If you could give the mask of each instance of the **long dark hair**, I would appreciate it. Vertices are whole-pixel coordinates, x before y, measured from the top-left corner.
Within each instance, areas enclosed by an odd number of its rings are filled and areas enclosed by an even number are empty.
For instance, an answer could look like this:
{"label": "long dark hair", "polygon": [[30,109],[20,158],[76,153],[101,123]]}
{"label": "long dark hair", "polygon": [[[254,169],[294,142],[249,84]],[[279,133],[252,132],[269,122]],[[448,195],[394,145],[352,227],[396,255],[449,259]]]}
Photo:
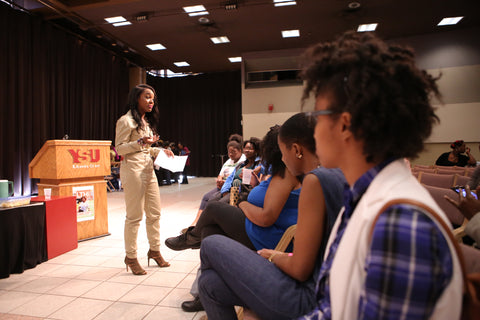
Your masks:
{"label": "long dark hair", "polygon": [[146,89],[150,89],[154,94],[154,105],[152,111],[145,114],[145,118],[153,132],[158,135],[159,119],[159,111],[157,101],[157,95],[153,87],[146,84],[140,84],[132,88],[128,96],[127,103],[127,107],[131,112],[133,118],[137,124],[137,131],[142,128],[143,130],[143,123],[141,119],[141,116],[138,110],[138,100],[140,96]]}

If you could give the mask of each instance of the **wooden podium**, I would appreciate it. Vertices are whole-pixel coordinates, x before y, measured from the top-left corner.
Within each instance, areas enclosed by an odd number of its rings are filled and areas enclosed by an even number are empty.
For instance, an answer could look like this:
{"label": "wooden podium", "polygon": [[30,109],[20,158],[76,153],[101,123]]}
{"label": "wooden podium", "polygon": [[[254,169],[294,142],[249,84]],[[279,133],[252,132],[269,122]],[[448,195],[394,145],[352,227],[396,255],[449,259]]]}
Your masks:
{"label": "wooden podium", "polygon": [[84,189],[89,202],[94,204],[92,209],[77,209],[77,230],[78,240],[83,240],[108,235],[108,215],[106,183],[104,177],[110,174],[110,149],[111,141],[69,140],[47,140],[29,165],[29,172],[30,178],[39,178],[38,188],[39,196],[45,196],[44,189],[50,187],[52,196],[72,196],[74,191]]}

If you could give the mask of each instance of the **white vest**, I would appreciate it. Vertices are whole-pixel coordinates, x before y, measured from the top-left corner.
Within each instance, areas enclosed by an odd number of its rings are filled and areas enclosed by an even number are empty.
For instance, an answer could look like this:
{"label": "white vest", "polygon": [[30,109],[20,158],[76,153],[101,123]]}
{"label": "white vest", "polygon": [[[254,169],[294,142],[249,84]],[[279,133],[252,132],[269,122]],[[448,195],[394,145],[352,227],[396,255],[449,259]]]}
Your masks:
{"label": "white vest", "polygon": [[[369,248],[369,236],[372,228],[373,220],[384,204],[393,199],[406,198],[419,201],[430,207],[449,224],[448,219],[430,195],[427,190],[420,185],[402,160],[397,160],[385,167],[375,178],[357,205],[355,210],[349,221],[336,253],[330,273],[330,293],[332,320],[350,320],[357,319],[360,294],[365,282],[366,274],[364,267]],[[452,254],[453,266],[452,278],[437,302],[431,318],[436,320],[441,319],[451,320],[460,318],[462,301],[463,279],[458,258],[453,247],[448,238],[444,235],[447,240]],[[329,254],[328,249],[335,238],[343,209],[336,221],[329,239],[325,255]]]}

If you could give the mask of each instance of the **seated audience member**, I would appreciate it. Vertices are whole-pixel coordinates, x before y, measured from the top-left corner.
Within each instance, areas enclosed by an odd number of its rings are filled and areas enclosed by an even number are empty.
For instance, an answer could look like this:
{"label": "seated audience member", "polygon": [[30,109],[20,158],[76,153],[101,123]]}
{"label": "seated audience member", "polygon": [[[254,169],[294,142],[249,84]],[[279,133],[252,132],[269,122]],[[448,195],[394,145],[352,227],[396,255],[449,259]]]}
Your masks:
{"label": "seated audience member", "polygon": [[[466,147],[463,140],[457,140],[450,145],[452,152],[446,152],[440,155],[437,160],[435,164],[441,166],[455,166],[464,167],[468,165],[472,166],[476,166],[476,161],[474,157],[470,154],[470,148]],[[466,155],[462,154],[466,152]]]}
{"label": "seated audience member", "polygon": [[[261,183],[250,192],[247,199],[240,199],[238,207],[219,201],[209,202],[195,225],[188,228],[186,232],[178,236],[166,239],[165,243],[171,250],[184,250],[188,248],[199,248],[202,239],[212,234],[224,234],[252,249],[261,243],[263,246],[274,247],[286,229],[291,225],[296,223],[297,217],[298,198],[300,191],[301,184],[298,178],[293,176],[282,161],[282,155],[278,146],[277,138],[279,126],[273,126],[262,141],[262,152],[266,165],[272,167],[271,177]],[[257,233],[261,233],[261,238]]]}
{"label": "seated audience member", "polygon": [[[478,186],[480,186],[480,166],[478,166],[474,171],[469,180],[468,185],[469,186],[471,190],[473,190],[477,189]],[[479,152],[480,150],[480,143],[479,145]]]}
{"label": "seated audience member", "polygon": [[231,173],[237,164],[246,160],[245,156],[242,152],[242,137],[237,134],[232,134],[229,138],[229,142],[227,143],[227,147],[228,155],[229,159],[225,161],[219,173],[216,180],[216,187],[210,191],[205,194],[202,198],[201,203],[196,216],[191,226],[195,226],[199,218],[206,206],[209,201],[214,200],[212,201],[219,200],[221,197],[220,191],[224,183],[227,178]]}
{"label": "seated audience member", "polygon": [[[316,45],[306,51],[302,77],[306,83],[303,100],[313,93],[316,100],[314,114],[317,118],[315,136],[318,159],[325,168],[341,168],[350,187],[345,193],[344,208],[340,213],[331,232],[315,289],[315,307],[299,319],[379,319],[392,318],[415,319],[459,319],[461,314],[463,281],[459,261],[454,248],[438,223],[422,206],[429,206],[448,225],[448,219],[425,188],[421,186],[405,165],[403,158],[413,159],[418,156],[438,119],[429,99],[433,95],[439,96],[436,79],[416,67],[412,49],[384,42],[371,33],[357,33],[350,30],[333,41]],[[201,248],[202,276],[200,280],[200,297],[210,320],[233,318],[230,308],[223,308],[218,301],[225,295],[208,287],[225,283],[225,278],[212,279],[209,284],[202,277],[210,274],[208,260]],[[288,319],[292,316],[279,314],[275,319]],[[249,307],[258,299],[254,298],[244,303]],[[236,298],[243,293],[241,289],[233,292]],[[226,265],[234,253],[224,257]],[[271,293],[266,287],[263,296],[267,296]],[[392,205],[394,199],[403,199]]]}
{"label": "seated audience member", "polygon": [[181,173],[182,175],[182,180],[181,184],[188,184],[187,169],[190,165],[190,150],[185,146],[184,146],[182,142],[178,142],[177,147],[179,157],[180,156],[188,156],[183,172]]}
{"label": "seated audience member", "polygon": [[[469,236],[476,242],[478,247],[480,244],[480,200],[476,199],[470,194],[471,190],[468,184],[465,188],[466,192],[466,196],[464,198],[463,193],[459,193],[459,200],[457,201],[447,196],[444,197],[453,205],[458,208],[465,218],[469,220],[465,228],[465,233]],[[480,195],[480,184],[474,191],[478,198]]]}
{"label": "seated audience member", "polygon": [[[225,219],[225,214],[237,214],[244,217],[234,229],[230,227],[230,231],[246,233],[243,240],[238,237],[233,237],[248,250],[266,247],[271,248],[275,247],[286,229],[296,222],[299,190],[296,188],[299,182],[300,175],[316,167],[318,163],[315,153],[315,147],[313,137],[314,121],[308,121],[304,114],[300,114],[283,125],[293,128],[286,133],[292,134],[284,139],[295,142],[297,153],[296,161],[290,162],[291,168],[285,171],[285,164],[282,160],[282,154],[280,150],[277,136],[278,126],[272,127],[262,143],[264,162],[266,166],[270,167],[271,174],[266,180],[252,190],[248,197],[248,202],[238,204],[243,210],[223,203],[213,203],[209,204],[203,214],[208,215],[216,215],[216,219]],[[203,309],[198,298],[198,289],[195,281],[190,293],[196,298],[192,301],[187,301],[182,304],[182,309],[186,311],[196,311]],[[202,232],[202,238],[214,233],[226,234],[232,238],[232,233],[222,232],[225,224],[220,222],[218,228],[215,224],[220,220],[216,220],[205,228],[210,228],[211,232]],[[201,216],[199,224],[204,221]],[[296,172],[294,176],[290,171]],[[284,171],[284,176],[279,175]],[[215,206],[215,211],[211,210]],[[220,230],[215,233],[215,229]],[[289,185],[291,190],[287,189]]]}
{"label": "seated audience member", "polygon": [[[314,153],[313,129],[300,131],[306,120],[314,124],[315,120],[306,114],[297,114],[286,121],[280,129],[278,141],[285,164],[294,176],[304,176],[299,201],[297,226],[293,254],[285,253],[263,248],[256,253],[236,242],[221,236],[213,236],[203,240],[201,252],[202,260],[202,275],[200,279],[202,290],[208,290],[208,294],[202,294],[202,300],[214,292],[218,293],[219,299],[215,299],[215,304],[221,304],[223,309],[228,309],[228,313],[220,312],[218,318],[229,319],[235,315],[233,305],[247,306],[263,319],[295,318],[313,309],[315,302],[314,287],[329,234],[342,205],[343,193],[346,182],[340,169],[327,169],[319,167],[309,171],[319,162]],[[206,306],[208,315],[212,312],[210,301],[206,301]],[[222,282],[215,281],[220,277]]]}
{"label": "seated audience member", "polygon": [[113,162],[118,162],[122,160],[122,157],[119,155],[118,154],[114,146],[112,145],[110,145],[110,160],[113,164]]}
{"label": "seated audience member", "polygon": [[[243,142],[243,150],[246,160],[238,164],[226,180],[222,187],[220,191],[222,197],[221,201],[227,202],[228,203],[230,199],[230,190],[232,186],[241,186],[242,182],[243,173],[243,169],[248,169],[252,170],[260,166],[260,151],[260,147],[261,141],[257,138],[253,137],[248,140]],[[243,186],[246,188],[246,185],[250,185],[250,181]],[[258,184],[256,180],[252,187]],[[257,176],[253,176],[254,180]]]}
{"label": "seated audience member", "polygon": [[[160,186],[167,185],[171,185],[172,183],[172,176],[175,174],[171,172],[171,171],[161,167],[157,168],[155,166],[154,170],[157,178],[158,184]],[[163,148],[169,150],[173,152],[168,141],[159,140],[151,146]]]}

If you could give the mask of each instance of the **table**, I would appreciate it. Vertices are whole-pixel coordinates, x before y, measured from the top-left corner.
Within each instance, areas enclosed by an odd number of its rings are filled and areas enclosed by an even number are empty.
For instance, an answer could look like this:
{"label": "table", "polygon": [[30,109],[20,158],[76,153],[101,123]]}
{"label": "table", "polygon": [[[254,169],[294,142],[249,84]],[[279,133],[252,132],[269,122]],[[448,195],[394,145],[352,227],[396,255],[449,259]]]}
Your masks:
{"label": "table", "polygon": [[7,278],[12,273],[21,273],[26,269],[32,268],[41,263],[47,260],[47,253],[45,231],[45,206],[42,202],[33,204],[11,208],[0,208],[0,278]]}
{"label": "table", "polygon": [[31,202],[39,202],[45,204],[45,219],[46,223],[45,227],[47,252],[49,260],[64,253],[76,249],[78,246],[77,235],[77,225],[76,198],[73,196],[51,196],[49,199],[44,196],[39,196],[31,198]]}

